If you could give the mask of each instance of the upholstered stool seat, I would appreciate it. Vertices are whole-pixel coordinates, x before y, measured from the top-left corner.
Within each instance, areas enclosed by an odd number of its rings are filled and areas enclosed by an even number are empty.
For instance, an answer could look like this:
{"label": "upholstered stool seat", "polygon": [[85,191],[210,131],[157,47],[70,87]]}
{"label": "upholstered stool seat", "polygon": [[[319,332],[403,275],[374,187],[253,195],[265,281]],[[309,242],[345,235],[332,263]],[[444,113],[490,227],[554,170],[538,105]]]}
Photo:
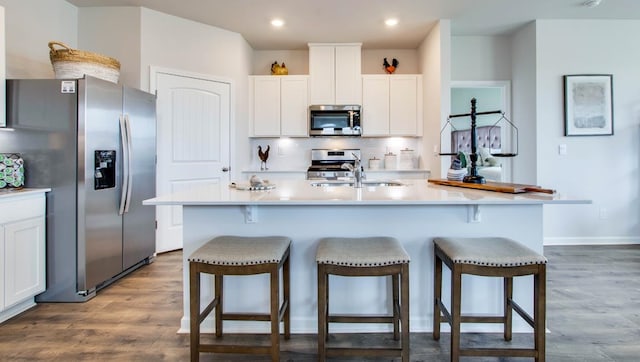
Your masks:
{"label": "upholstered stool seat", "polygon": [[[409,361],[409,270],[408,265],[410,258],[402,246],[396,239],[388,237],[365,237],[363,238],[327,238],[321,239],[317,248],[316,259],[318,270],[318,352],[320,361],[325,361],[327,356],[400,356],[403,361]],[[347,315],[329,314],[329,275],[335,275],[348,277],[369,276],[391,276],[392,284],[393,312],[389,315]],[[393,323],[394,340],[400,340],[400,346],[382,347],[369,346],[349,347],[331,347],[327,346],[329,323]]]}
{"label": "upholstered stool seat", "polygon": [[[506,238],[487,237],[483,238],[434,238],[434,314],[433,337],[437,341],[440,337],[440,324],[447,321],[451,327],[451,361],[458,361],[461,356],[494,356],[533,357],[537,361],[545,361],[546,264],[547,260],[544,256],[517,242]],[[504,339],[510,341],[512,336],[512,311],[516,311],[534,329],[534,348],[460,348],[460,323],[502,323],[504,327]],[[503,289],[504,310],[502,316],[461,316],[462,274],[504,278]],[[513,300],[513,277],[533,275],[534,292],[532,317]],[[442,265],[443,261],[451,271],[451,312],[442,304]]]}
{"label": "upholstered stool seat", "polygon": [[[279,361],[279,322],[284,321],[284,339],[290,339],[289,287],[290,283],[289,259],[291,239],[280,236],[256,237],[220,236],[207,242],[189,256],[190,290],[190,344],[192,361],[198,361],[200,352],[255,354],[270,354],[273,361]],[[270,310],[269,314],[245,313],[223,313],[223,275],[252,275],[270,273]],[[266,321],[271,322],[271,346],[215,344],[203,344],[200,340],[200,324],[211,312],[215,312],[215,337],[223,337],[223,320]],[[214,300],[200,313],[200,277],[201,273],[215,275]],[[283,303],[280,305],[280,269],[282,269],[283,289]]]}

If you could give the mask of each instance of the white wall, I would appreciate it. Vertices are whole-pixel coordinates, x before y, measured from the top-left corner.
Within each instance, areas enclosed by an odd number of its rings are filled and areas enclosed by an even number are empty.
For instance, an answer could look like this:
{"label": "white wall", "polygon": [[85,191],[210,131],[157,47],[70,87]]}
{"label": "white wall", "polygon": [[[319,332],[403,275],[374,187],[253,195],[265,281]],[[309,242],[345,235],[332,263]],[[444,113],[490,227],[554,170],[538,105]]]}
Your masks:
{"label": "white wall", "polygon": [[276,61],[280,64],[284,62],[288,69],[289,75],[309,75],[309,54],[308,50],[254,50],[252,58],[252,70],[251,75],[270,75],[271,65]]}
{"label": "white wall", "polygon": [[239,170],[246,167],[249,161],[248,118],[248,76],[251,71],[251,47],[240,34],[147,9],[142,7],[141,44],[141,60],[140,65],[141,87],[149,87],[149,69],[150,65],[214,76],[231,80],[232,84],[231,157],[231,180],[240,176]]}
{"label": "white wall", "polygon": [[362,49],[362,74],[386,74],[383,66],[384,58],[391,64],[393,58],[397,59],[399,63],[394,73],[395,74],[419,74],[418,54],[417,49]]}
{"label": "white wall", "polygon": [[[385,56],[390,64],[393,58],[397,59],[399,64],[394,74],[415,74],[419,73],[418,56],[416,49],[362,49],[362,62],[361,66],[363,74],[386,74],[383,68],[383,60]],[[290,75],[304,75],[309,74],[309,67],[308,50],[255,50],[253,53],[253,60],[252,75],[270,75],[270,65],[275,61],[286,64]]]}
{"label": "white wall", "polygon": [[[640,33],[640,21],[634,20],[607,21],[603,20],[539,20],[536,25],[537,61],[537,130],[538,136],[536,157],[538,161],[537,170],[539,184],[555,187],[564,193],[587,197],[593,200],[593,205],[575,206],[570,209],[558,207],[545,207],[545,238],[554,243],[573,242],[640,242],[640,210],[638,206],[640,195],[640,66],[640,46],[635,35]],[[578,137],[564,137],[563,89],[563,74],[613,74],[614,136]],[[567,155],[560,156],[557,149],[560,144],[567,144]]]}
{"label": "white wall", "polygon": [[[536,92],[537,86],[536,81],[537,59],[536,36],[536,23],[529,23],[512,36],[512,47],[513,51],[512,58],[512,120],[519,130],[518,149],[518,154],[513,161],[512,178],[514,183],[536,184],[538,181],[536,175],[537,162],[536,153],[537,134],[536,127],[537,116],[536,111]],[[557,187],[552,184],[548,184],[544,187]]]}
{"label": "white wall", "polygon": [[49,58],[48,42],[54,40],[63,42],[72,47],[77,47],[77,35],[78,31],[77,8],[63,0],[0,0],[0,5],[5,7],[6,64],[6,78],[53,78],[54,74]]}
{"label": "white wall", "polygon": [[511,80],[512,74],[512,48],[510,36],[453,36],[451,42],[451,79],[455,81],[488,81]]}
{"label": "white wall", "polygon": [[96,52],[116,59],[121,63],[119,83],[132,87],[148,90],[149,84],[142,86],[141,81],[140,67],[141,57],[140,53],[141,31],[141,8],[137,7],[83,7],[79,9],[78,20],[78,47],[84,50]]}
{"label": "white wall", "polygon": [[[420,45],[418,49],[419,71],[423,76],[424,115],[423,138],[422,146],[419,152],[423,163],[423,167],[431,171],[431,177],[437,178],[445,176],[450,162],[449,157],[441,157],[433,152],[434,146],[439,147],[440,143],[440,131],[448,116],[450,107],[451,59],[451,49],[450,20],[444,19],[437,23]],[[448,137],[445,142],[449,142]]]}

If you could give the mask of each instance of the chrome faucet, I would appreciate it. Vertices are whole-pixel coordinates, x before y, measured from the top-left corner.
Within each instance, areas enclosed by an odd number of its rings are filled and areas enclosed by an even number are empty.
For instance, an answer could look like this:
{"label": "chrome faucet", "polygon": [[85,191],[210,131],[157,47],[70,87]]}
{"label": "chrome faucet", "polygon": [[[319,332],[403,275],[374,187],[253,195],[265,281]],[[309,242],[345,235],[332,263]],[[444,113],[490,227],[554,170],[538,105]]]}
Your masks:
{"label": "chrome faucet", "polygon": [[355,157],[355,162],[353,165],[349,163],[345,163],[341,165],[341,168],[346,169],[353,172],[355,181],[353,186],[357,188],[362,188],[362,181],[365,177],[363,168],[360,158],[354,153],[351,154]]}

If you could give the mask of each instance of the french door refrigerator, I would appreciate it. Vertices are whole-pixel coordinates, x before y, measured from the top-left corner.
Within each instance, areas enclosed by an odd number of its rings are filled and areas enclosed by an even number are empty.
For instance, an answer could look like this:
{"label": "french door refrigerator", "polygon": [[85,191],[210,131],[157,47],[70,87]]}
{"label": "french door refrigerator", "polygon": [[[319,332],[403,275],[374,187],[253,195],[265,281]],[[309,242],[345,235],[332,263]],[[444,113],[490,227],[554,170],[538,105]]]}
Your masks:
{"label": "french door refrigerator", "polygon": [[153,261],[155,250],[155,209],[142,205],[142,200],[155,197],[156,141],[155,95],[87,76],[83,79],[7,80],[7,125],[12,131],[2,133],[0,151],[19,152],[25,161],[25,187],[49,187],[53,190],[47,194],[47,290],[35,298],[41,302],[81,302],[92,298],[98,290],[140,266]]}

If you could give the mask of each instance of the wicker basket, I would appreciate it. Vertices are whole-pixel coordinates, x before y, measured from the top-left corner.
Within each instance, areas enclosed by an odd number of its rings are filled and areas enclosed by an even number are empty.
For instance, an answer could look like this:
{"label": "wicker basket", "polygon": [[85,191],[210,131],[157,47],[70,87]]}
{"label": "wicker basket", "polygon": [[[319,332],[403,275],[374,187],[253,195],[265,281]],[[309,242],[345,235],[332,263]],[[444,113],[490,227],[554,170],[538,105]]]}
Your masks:
{"label": "wicker basket", "polygon": [[[52,41],[48,43],[50,49],[49,56],[57,79],[83,78],[85,74],[116,83],[118,82],[120,70],[120,64],[118,60],[100,54],[74,49],[61,42]],[[64,49],[54,49],[56,45]]]}

